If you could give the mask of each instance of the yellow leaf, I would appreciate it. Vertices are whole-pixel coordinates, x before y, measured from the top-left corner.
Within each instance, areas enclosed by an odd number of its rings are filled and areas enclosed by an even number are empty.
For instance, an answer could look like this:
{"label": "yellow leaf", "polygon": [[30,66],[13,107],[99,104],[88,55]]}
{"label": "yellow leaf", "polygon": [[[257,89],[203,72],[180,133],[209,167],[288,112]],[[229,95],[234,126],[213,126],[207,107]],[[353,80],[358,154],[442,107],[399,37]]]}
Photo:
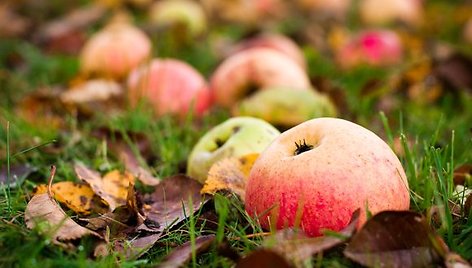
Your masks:
{"label": "yellow leaf", "polygon": [[245,196],[245,187],[251,169],[255,161],[259,155],[258,153],[252,153],[239,158],[227,158],[217,162],[210,168],[207,179],[201,193],[206,194],[213,194],[218,191],[225,190],[236,193],[244,200]]}
{"label": "yellow leaf", "polygon": [[61,203],[65,204],[70,209],[77,213],[84,214],[90,214],[93,206],[93,199],[95,194],[89,185],[84,184],[80,184],[69,181],[62,181],[64,182],[59,182],[52,185],[52,190],[55,199]]}

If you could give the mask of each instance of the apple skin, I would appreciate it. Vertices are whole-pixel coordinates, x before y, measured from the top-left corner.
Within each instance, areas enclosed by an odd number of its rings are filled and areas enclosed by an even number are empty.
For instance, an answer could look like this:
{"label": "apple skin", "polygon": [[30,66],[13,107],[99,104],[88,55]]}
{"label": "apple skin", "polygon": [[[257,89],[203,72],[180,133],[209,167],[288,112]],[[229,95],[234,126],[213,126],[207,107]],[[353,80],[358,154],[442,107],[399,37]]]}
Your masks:
{"label": "apple skin", "polygon": [[387,66],[396,64],[401,62],[403,57],[403,45],[399,36],[394,31],[386,30],[371,30],[362,32],[348,40],[345,45],[339,48],[336,56],[337,60],[341,67],[349,69],[364,64],[375,66]]}
{"label": "apple skin", "polygon": [[152,23],[156,25],[162,26],[183,25],[191,36],[198,36],[205,32],[207,28],[207,20],[203,8],[197,2],[188,0],[162,0],[154,3],[150,8],[149,16]]}
{"label": "apple skin", "polygon": [[[250,215],[258,217],[263,228],[268,229],[273,225],[278,229],[295,226],[297,221],[308,236],[321,236],[323,229],[339,231],[347,225],[355,209],[361,208],[360,226],[366,221],[366,206],[374,214],[384,210],[408,210],[410,204],[408,183],[401,163],[386,143],[372,132],[356,124],[342,119],[332,118],[320,118],[307,121],[284,132],[265,149],[256,161],[250,173],[246,189],[246,210]],[[311,150],[295,155],[296,144],[305,143],[314,146]]]}
{"label": "apple skin", "polygon": [[245,40],[235,45],[235,47],[231,50],[230,55],[232,55],[238,52],[252,48],[270,48],[278,51],[288,56],[297,63],[306,71],[306,63],[304,55],[301,49],[293,40],[286,36],[281,34],[269,33],[264,33],[259,35]]}
{"label": "apple skin", "polygon": [[239,157],[253,153],[259,153],[267,147],[274,139],[280,135],[280,132],[270,124],[260,119],[249,117],[233,117],[218,125],[213,128],[202,137],[200,139],[194,147],[188,158],[187,174],[191,177],[197,180],[203,184],[207,177],[208,172],[213,164],[220,160],[230,157]]}
{"label": "apple skin", "polygon": [[256,90],[274,86],[286,86],[298,90],[308,90],[311,86],[308,76],[304,70],[293,60],[284,54],[273,49],[267,48],[251,48],[232,55],[220,64],[214,72],[211,79],[210,84],[215,103],[223,107],[229,108],[250,93],[251,90]]}
{"label": "apple skin", "polygon": [[211,96],[207,83],[202,75],[191,66],[183,61],[172,59],[154,59],[148,64],[140,67],[132,71],[128,78],[128,97],[132,106],[136,106],[140,100],[148,101],[152,106],[158,116],[166,114],[172,114],[184,117],[192,108],[197,116],[202,116],[212,105]]}
{"label": "apple skin", "polygon": [[423,13],[423,0],[385,0],[381,1],[375,0],[361,0],[359,4],[359,10],[362,21],[370,25],[381,25],[399,21],[414,26],[421,24]]}
{"label": "apple skin", "polygon": [[85,44],[80,54],[81,72],[88,74],[97,74],[108,78],[119,79],[125,78],[131,70],[148,59],[151,53],[151,42],[145,33],[138,28],[126,22],[120,21],[113,22],[100,31],[94,34]]}

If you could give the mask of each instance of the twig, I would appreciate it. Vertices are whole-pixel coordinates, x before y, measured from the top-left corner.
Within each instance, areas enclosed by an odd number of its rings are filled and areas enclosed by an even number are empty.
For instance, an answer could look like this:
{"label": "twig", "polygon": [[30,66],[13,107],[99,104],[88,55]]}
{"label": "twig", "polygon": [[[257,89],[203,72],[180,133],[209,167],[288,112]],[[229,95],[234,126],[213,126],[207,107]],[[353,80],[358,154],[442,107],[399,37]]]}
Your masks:
{"label": "twig", "polygon": [[47,191],[50,198],[52,198],[53,197],[52,192],[52,182],[53,182],[56,171],[56,167],[53,165],[51,165],[50,178],[49,176],[48,185]]}

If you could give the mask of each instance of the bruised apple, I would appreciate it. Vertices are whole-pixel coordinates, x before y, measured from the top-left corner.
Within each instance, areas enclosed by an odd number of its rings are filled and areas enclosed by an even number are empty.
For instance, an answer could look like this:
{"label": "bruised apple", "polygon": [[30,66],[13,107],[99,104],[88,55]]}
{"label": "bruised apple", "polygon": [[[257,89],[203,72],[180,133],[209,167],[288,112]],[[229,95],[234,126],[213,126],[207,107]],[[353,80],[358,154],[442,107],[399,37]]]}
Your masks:
{"label": "bruised apple", "polygon": [[218,161],[230,157],[239,157],[253,153],[259,153],[267,147],[280,133],[277,129],[263,120],[250,117],[234,117],[216,126],[206,133],[197,143],[192,150],[188,159],[188,163],[187,172],[190,177],[194,178],[202,183],[206,180],[208,172],[212,165]]}
{"label": "bruised apple", "polygon": [[211,107],[211,96],[206,82],[203,76],[190,65],[182,61],[174,59],[154,59],[148,64],[140,67],[132,71],[128,79],[128,95],[131,105],[135,106],[141,101],[148,102],[154,109],[157,115],[172,114],[183,117],[190,111],[194,112],[198,117],[202,115]]}
{"label": "bruised apple", "polygon": [[276,227],[278,229],[297,225],[310,236],[321,236],[323,228],[338,231],[347,226],[353,212],[359,208],[361,209],[360,226],[366,221],[366,210],[374,214],[384,210],[408,210],[410,205],[408,182],[401,163],[386,143],[372,132],[352,122],[335,118],[320,118],[307,121],[284,132],[265,149],[256,161],[250,173],[246,189],[246,209],[249,214],[257,217],[264,228]]}
{"label": "bruised apple", "polygon": [[210,84],[214,98],[215,103],[223,107],[231,107],[240,100],[259,89],[276,86],[286,86],[298,90],[308,90],[311,86],[308,76],[302,67],[289,57],[282,53],[270,48],[253,48],[244,50],[229,57],[218,66],[212,76]]}

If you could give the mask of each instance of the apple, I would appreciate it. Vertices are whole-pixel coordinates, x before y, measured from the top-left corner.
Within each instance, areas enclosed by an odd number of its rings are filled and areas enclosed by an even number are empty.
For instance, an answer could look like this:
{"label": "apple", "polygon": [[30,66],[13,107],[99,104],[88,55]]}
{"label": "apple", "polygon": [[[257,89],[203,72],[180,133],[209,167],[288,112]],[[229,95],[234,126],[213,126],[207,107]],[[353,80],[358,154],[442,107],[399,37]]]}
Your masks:
{"label": "apple", "polygon": [[362,32],[355,36],[350,38],[346,43],[339,48],[336,54],[337,60],[340,65],[345,68],[351,68],[363,64],[375,66],[384,66],[393,65],[401,62],[403,54],[403,46],[400,38],[394,31],[386,30],[371,30]]}
{"label": "apple", "polygon": [[244,40],[234,46],[231,50],[230,55],[234,54],[247,49],[260,47],[263,48],[269,48],[274,49],[288,56],[297,63],[305,70],[306,68],[306,63],[304,55],[300,47],[291,39],[286,36],[281,34],[269,33],[264,33],[254,37]]}
{"label": "apple", "polygon": [[151,42],[145,33],[138,28],[124,21],[114,21],[98,32],[93,35],[85,44],[81,52],[80,56],[81,72],[88,74],[97,74],[108,78],[119,79],[126,77],[131,70],[148,59],[151,53]]}
{"label": "apple", "polygon": [[191,36],[198,36],[206,31],[207,25],[206,16],[203,9],[200,4],[194,1],[186,0],[165,0],[156,2],[151,6],[149,14],[150,20],[153,24],[160,26],[183,26]]}
{"label": "apple", "polygon": [[131,105],[136,106],[142,99],[151,104],[155,111],[156,115],[172,114],[184,117],[189,111],[193,111],[197,116],[201,116],[211,107],[211,95],[206,81],[203,76],[190,65],[182,61],[175,59],[154,59],[148,64],[137,68],[130,73],[128,80],[128,95]]}
{"label": "apple", "polygon": [[189,176],[197,180],[203,184],[207,177],[208,172],[212,165],[218,161],[230,157],[240,157],[252,153],[259,153],[267,147],[280,133],[278,130],[268,123],[260,119],[249,117],[235,117],[229,119],[213,128],[202,137],[193,148],[188,158],[187,173]]}
{"label": "apple", "polygon": [[251,48],[237,53],[229,57],[220,64],[214,72],[211,78],[210,85],[214,97],[215,103],[223,107],[231,107],[241,99],[260,89],[276,86],[286,86],[298,90],[306,90],[311,87],[309,79],[307,74],[300,65],[284,54],[273,49],[265,48]]}
{"label": "apple", "polygon": [[299,226],[308,236],[321,236],[323,228],[338,231],[347,226],[353,212],[360,207],[361,213],[359,228],[366,220],[366,210],[374,214],[384,210],[408,210],[410,203],[408,182],[402,166],[397,157],[386,143],[371,131],[359,125],[342,119],[332,118],[318,118],[307,121],[284,132],[277,138],[262,152],[251,170],[246,187],[246,210],[249,214],[258,218],[262,227],[268,229],[275,226],[278,230],[286,227]]}
{"label": "apple", "polygon": [[273,125],[286,129],[292,127],[312,118],[327,116],[336,116],[336,108],[329,98],[325,95],[312,90],[294,90],[290,88],[281,87],[258,91],[253,95],[241,101],[233,111],[233,114],[241,116],[251,116],[263,119]]}
{"label": "apple", "polygon": [[472,43],[472,18],[470,19],[468,19],[464,26],[463,31],[463,37],[466,42],[471,43]]}
{"label": "apple", "polygon": [[381,25],[399,21],[413,26],[418,25],[422,21],[423,11],[422,0],[384,0],[380,1],[376,0],[361,0],[359,4],[359,10],[361,19],[366,23],[372,25]]}

